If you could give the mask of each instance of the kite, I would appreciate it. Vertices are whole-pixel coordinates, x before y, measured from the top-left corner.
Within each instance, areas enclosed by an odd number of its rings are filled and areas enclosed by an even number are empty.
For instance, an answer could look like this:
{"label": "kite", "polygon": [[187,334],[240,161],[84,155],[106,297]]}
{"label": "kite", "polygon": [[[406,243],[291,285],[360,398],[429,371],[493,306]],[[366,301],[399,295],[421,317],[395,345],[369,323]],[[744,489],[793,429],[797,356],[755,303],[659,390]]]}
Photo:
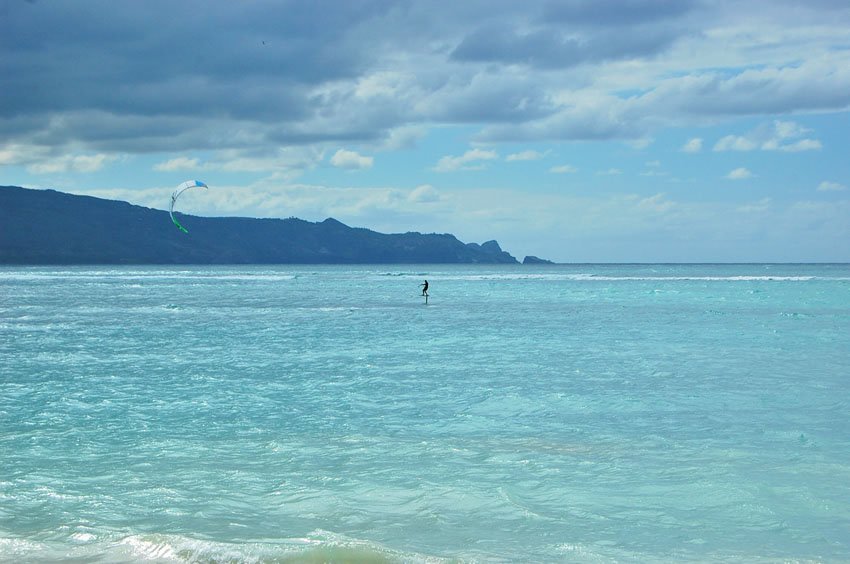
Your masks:
{"label": "kite", "polygon": [[197,187],[201,187],[208,190],[208,186],[203,182],[196,180],[192,180],[181,183],[172,194],[169,210],[169,213],[173,222],[179,229],[185,233],[189,233],[179,222],[174,215],[174,205],[182,193],[191,188]]}

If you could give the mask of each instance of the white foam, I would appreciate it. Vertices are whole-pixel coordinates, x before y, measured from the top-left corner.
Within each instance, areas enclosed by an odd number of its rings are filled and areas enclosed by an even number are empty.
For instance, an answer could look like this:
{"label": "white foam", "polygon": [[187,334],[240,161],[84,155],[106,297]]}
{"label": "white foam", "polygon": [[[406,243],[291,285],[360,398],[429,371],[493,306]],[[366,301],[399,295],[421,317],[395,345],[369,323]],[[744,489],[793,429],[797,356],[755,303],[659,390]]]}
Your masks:
{"label": "white foam", "polygon": [[776,276],[754,275],[717,276],[621,276],[601,275],[586,273],[561,274],[557,273],[545,274],[520,274],[487,274],[432,277],[441,280],[476,281],[500,281],[523,280],[596,282],[646,281],[659,282],[682,281],[727,282],[756,281],[782,281],[799,282],[817,280],[850,280],[850,278],[827,278],[812,276]]}
{"label": "white foam", "polygon": [[812,276],[774,276],[752,275],[726,276],[608,276],[586,275],[575,275],[572,279],[576,280],[589,281],[694,281],[725,282],[730,281],[734,282],[743,281],[810,281],[820,278]]}
{"label": "white foam", "polygon": [[305,561],[380,561],[391,560],[430,563],[445,562],[445,559],[406,552],[397,552],[372,542],[318,530],[310,533],[305,537],[282,539],[273,541],[237,543],[195,539],[177,535],[154,534],[150,535],[134,535],[123,538],[113,547],[129,549],[132,558],[145,560],[168,561],[256,562],[275,561],[282,559],[300,561],[299,556]]}
{"label": "white foam", "polygon": [[131,548],[133,555],[146,559],[166,559],[173,560],[177,559],[177,552],[168,540],[148,540],[142,537],[136,536],[131,536],[122,540],[120,544],[126,545]]}
{"label": "white foam", "polygon": [[294,274],[245,273],[223,274],[211,274],[194,271],[127,271],[123,270],[107,271],[95,271],[87,270],[82,272],[68,271],[34,272],[4,272],[0,269],[0,280],[19,281],[61,280],[96,281],[144,281],[161,280],[165,281],[176,280],[191,280],[195,281],[214,280],[265,281],[285,281],[297,278]]}

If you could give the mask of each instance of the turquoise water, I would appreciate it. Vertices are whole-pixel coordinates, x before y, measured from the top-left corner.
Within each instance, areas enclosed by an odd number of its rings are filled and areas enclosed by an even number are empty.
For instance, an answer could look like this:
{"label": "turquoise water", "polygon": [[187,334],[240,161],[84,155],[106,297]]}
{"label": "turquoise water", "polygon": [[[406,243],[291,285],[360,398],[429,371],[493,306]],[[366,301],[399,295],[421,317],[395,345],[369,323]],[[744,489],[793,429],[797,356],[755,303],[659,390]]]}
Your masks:
{"label": "turquoise water", "polygon": [[[707,265],[429,266],[132,267],[0,268],[0,561],[156,562],[466,562],[850,561],[850,265]],[[432,286],[426,307],[417,287],[426,277]]]}

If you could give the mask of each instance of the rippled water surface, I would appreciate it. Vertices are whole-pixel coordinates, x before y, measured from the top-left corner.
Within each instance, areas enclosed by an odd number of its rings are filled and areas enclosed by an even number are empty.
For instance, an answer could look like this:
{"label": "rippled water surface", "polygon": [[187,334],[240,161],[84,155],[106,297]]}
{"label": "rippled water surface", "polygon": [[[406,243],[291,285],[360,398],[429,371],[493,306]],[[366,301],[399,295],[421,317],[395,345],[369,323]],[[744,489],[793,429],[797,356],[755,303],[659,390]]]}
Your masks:
{"label": "rippled water surface", "polygon": [[[420,562],[463,561],[850,561],[850,265],[711,265],[429,266],[213,267],[0,267],[0,561],[99,561],[226,562],[311,561]],[[417,287],[426,277],[432,286],[427,306]]]}

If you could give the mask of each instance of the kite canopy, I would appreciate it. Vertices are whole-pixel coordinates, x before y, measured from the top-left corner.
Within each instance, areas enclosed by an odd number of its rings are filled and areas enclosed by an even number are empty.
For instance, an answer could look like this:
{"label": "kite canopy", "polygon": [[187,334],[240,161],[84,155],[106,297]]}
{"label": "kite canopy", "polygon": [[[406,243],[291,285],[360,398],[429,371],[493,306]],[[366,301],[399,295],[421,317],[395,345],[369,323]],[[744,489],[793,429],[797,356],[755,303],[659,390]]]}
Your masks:
{"label": "kite canopy", "polygon": [[174,215],[174,205],[182,193],[189,189],[197,187],[208,189],[208,186],[203,182],[196,180],[190,180],[182,183],[176,188],[172,194],[170,203],[169,212],[171,218],[173,222],[179,229],[185,233],[189,233],[179,222]]}

